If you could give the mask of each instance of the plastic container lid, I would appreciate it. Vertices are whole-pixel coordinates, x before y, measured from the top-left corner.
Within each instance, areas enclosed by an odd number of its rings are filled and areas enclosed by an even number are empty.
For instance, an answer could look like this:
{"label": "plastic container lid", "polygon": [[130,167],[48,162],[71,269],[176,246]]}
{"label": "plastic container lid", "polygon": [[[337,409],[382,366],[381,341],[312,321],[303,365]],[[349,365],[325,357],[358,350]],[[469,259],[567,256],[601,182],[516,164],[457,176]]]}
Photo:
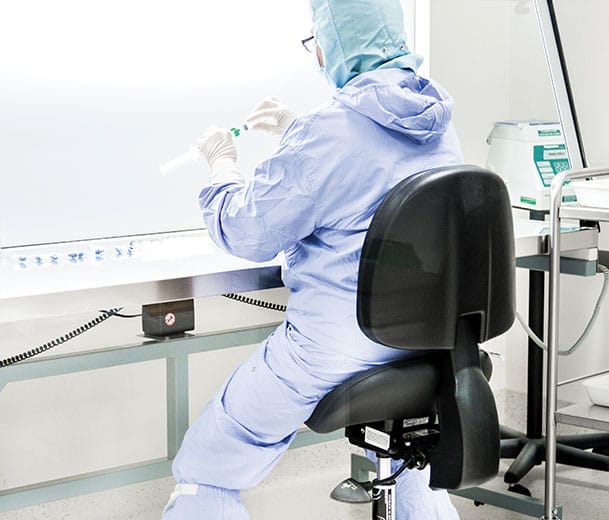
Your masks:
{"label": "plastic container lid", "polygon": [[592,378],[583,382],[583,385],[587,391],[590,399],[593,404],[602,406],[609,407],[609,373],[604,375]]}
{"label": "plastic container lid", "polygon": [[572,182],[571,185],[575,192],[579,206],[584,207],[592,207],[596,208],[609,209],[609,179],[598,179],[596,180],[589,180]]}

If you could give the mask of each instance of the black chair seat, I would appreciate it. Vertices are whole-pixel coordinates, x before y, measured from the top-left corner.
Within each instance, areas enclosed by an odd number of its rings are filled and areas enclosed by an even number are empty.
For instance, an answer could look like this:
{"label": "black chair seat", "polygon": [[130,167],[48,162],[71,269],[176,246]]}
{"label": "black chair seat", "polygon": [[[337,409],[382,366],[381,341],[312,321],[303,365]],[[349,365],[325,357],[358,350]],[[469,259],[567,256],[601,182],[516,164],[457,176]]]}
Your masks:
{"label": "black chair seat", "polygon": [[[320,401],[311,417],[306,421],[306,425],[316,432],[327,433],[356,424],[372,423],[379,421],[430,416],[436,413],[437,386],[440,380],[440,370],[434,354],[418,358],[399,361],[368,370],[354,376],[335,388]],[[492,372],[492,363],[487,352],[480,350],[480,364],[486,379],[490,380]]]}
{"label": "black chair seat", "polygon": [[430,356],[422,359],[401,361],[377,367],[358,374],[338,386],[322,399],[306,423],[312,430],[321,433],[326,433],[353,425],[387,420],[430,416],[435,414],[437,393],[437,386],[440,380],[440,369]]}

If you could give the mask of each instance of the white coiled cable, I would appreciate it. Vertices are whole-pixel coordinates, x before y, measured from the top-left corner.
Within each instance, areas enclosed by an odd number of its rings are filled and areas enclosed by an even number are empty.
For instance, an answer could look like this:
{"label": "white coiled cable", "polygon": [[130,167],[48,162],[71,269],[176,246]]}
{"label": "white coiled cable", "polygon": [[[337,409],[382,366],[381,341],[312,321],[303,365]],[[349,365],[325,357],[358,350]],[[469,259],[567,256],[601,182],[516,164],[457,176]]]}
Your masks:
{"label": "white coiled cable", "polygon": [[[603,273],[603,283],[601,291],[595,305],[591,318],[580,336],[570,348],[562,350],[559,349],[559,355],[563,356],[567,356],[572,354],[580,347],[584,340],[588,335],[598,316],[601,307],[609,287],[609,269],[605,266],[601,264],[597,264],[597,273]],[[541,340],[530,328],[521,315],[517,311],[516,317],[529,336],[537,346],[547,351],[547,344],[541,341]]]}

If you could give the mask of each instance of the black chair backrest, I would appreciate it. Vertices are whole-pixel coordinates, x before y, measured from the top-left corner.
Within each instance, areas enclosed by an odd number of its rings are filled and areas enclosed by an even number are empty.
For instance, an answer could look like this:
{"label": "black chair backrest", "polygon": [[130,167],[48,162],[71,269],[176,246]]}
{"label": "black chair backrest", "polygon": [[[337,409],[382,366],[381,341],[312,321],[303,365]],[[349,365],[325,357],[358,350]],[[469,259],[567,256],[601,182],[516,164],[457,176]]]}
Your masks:
{"label": "black chair backrest", "polygon": [[478,341],[483,342],[507,331],[514,321],[514,278],[515,266],[512,216],[508,192],[503,181],[498,175],[476,166],[462,165],[427,170],[408,177],[393,188],[379,206],[372,221],[363,246],[359,271],[357,309],[360,327],[370,339],[391,347],[407,349],[454,349],[457,335],[457,323],[461,316],[476,316],[480,326]]}
{"label": "black chair backrest", "polygon": [[481,484],[497,474],[500,454],[499,424],[493,394],[480,368],[478,344],[505,332],[513,324],[515,309],[514,289],[515,265],[512,214],[506,186],[500,176],[475,166],[466,165],[427,170],[407,178],[391,190],[376,211],[364,243],[360,264],[357,303],[359,324],[364,333],[373,340],[395,348],[434,350],[440,378],[437,390],[437,405],[440,433],[439,443],[430,453],[432,487],[455,489]]}

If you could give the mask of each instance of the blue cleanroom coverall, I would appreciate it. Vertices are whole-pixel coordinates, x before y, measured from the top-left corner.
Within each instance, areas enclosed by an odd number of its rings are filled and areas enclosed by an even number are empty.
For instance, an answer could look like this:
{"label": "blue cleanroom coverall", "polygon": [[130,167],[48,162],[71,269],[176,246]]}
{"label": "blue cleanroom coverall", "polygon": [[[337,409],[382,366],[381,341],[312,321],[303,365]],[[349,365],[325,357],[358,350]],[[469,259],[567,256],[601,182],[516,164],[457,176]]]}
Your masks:
{"label": "blue cleanroom coverall", "polygon": [[[438,84],[417,75],[410,69],[390,68],[361,73],[335,92],[333,100],[321,109],[296,119],[286,131],[275,154],[259,166],[249,183],[229,182],[209,185],[200,192],[200,204],[209,232],[215,242],[231,254],[255,261],[270,260],[283,250],[286,255],[281,277],[290,292],[285,320],[230,377],[188,431],[172,467],[178,483],[195,484],[168,507],[163,520],[214,518],[237,520],[249,518],[239,501],[238,491],[256,485],[271,471],[319,400],[334,387],[358,372],[409,354],[377,344],[364,337],[356,321],[356,285],[361,246],[373,214],[386,193],[402,179],[424,169],[463,162],[451,116],[452,100]],[[398,520],[451,520],[458,517],[445,491],[430,491],[428,472],[414,471],[403,473],[398,482]]]}

